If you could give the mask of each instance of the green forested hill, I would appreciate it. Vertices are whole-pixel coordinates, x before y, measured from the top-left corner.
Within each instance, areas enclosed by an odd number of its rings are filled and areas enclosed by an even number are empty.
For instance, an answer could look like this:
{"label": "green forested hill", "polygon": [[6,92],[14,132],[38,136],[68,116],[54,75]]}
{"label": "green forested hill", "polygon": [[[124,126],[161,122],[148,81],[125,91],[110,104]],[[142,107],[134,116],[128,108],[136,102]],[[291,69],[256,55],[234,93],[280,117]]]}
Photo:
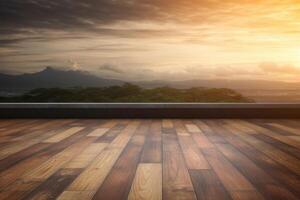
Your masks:
{"label": "green forested hill", "polygon": [[178,89],[167,87],[162,87],[151,89],[145,89],[132,84],[127,83],[121,86],[116,86],[97,88],[92,87],[84,88],[70,88],[66,89],[56,88],[46,88],[36,89],[19,96],[9,97],[5,98],[0,96],[0,102],[217,102],[221,103],[232,102],[236,103],[249,102],[253,102],[252,100],[245,97],[233,90],[224,88],[200,88]]}

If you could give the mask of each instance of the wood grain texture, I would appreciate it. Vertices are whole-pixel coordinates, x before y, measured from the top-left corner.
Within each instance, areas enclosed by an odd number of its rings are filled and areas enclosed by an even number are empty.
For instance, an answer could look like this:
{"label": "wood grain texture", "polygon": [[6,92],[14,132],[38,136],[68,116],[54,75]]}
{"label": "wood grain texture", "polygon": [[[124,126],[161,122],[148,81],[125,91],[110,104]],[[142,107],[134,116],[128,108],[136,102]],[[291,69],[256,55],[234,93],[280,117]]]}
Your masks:
{"label": "wood grain texture", "polygon": [[217,175],[228,191],[237,191],[246,190],[253,191],[255,190],[253,186],[236,168],[218,151],[214,149],[206,149],[204,150],[203,151],[205,156]]}
{"label": "wood grain texture", "polygon": [[188,131],[192,133],[202,133],[202,131],[198,128],[199,127],[194,124],[187,124],[185,125]]}
{"label": "wood grain texture", "polygon": [[99,189],[96,193],[93,199],[107,199],[114,200],[123,199],[127,199],[130,189],[131,184],[132,184],[137,167],[140,159],[140,155],[145,141],[145,138],[148,133],[149,124],[148,121],[143,121],[135,133],[132,137],[122,153],[117,161],[104,181]]}
{"label": "wood grain texture", "polygon": [[29,200],[40,200],[44,199],[45,200],[53,199],[54,200],[59,194],[63,192],[66,187],[71,183],[80,172],[80,170],[76,169],[61,169],[56,173],[44,182],[38,187],[25,197],[24,199]]}
{"label": "wood grain texture", "polygon": [[285,166],[292,171],[297,174],[300,175],[300,160],[299,160],[292,156],[280,150],[275,147],[264,142],[250,135],[246,134],[239,134],[239,137],[243,139],[245,141],[250,144],[255,148],[262,152],[274,160],[281,164]]}
{"label": "wood grain texture", "polygon": [[161,200],[176,199],[191,200],[196,199],[223,200],[295,200],[300,199],[300,139],[297,131],[300,130],[299,120],[280,120],[262,119],[244,120],[236,119],[232,120],[214,119],[159,119],[147,120],[139,119],[133,120],[123,119],[69,119],[58,120],[34,119],[32,120],[0,120],[0,199],[17,200],[22,199],[101,200],[146,199]]}
{"label": "wood grain texture", "polygon": [[163,134],[163,199],[169,200],[190,199],[196,199],[196,197],[192,184],[186,165],[179,145],[177,139],[176,135],[172,134]]}
{"label": "wood grain texture", "polygon": [[[243,125],[240,130],[244,133],[244,129],[242,128],[246,127],[250,128],[256,131],[257,132],[264,134],[275,139],[292,146],[297,148],[300,149],[300,143],[297,141],[292,139],[288,136],[283,136],[272,131],[266,128],[256,125],[256,124],[245,121],[239,120],[239,123]],[[233,124],[231,123],[229,122],[229,124]]]}
{"label": "wood grain texture", "polygon": [[166,119],[165,118],[162,122],[162,127],[165,128],[173,128],[173,125],[172,120]]}
{"label": "wood grain texture", "polygon": [[59,200],[85,200],[92,199],[92,198],[94,194],[94,192],[92,191],[65,191],[56,199]]}
{"label": "wood grain texture", "polygon": [[[236,130],[231,127],[225,126],[223,126],[223,130],[228,130],[222,132],[223,136],[225,137],[227,141],[252,160],[256,165],[262,169],[268,174],[278,181],[280,183],[285,186],[291,191],[298,196],[300,195],[300,180],[292,173],[286,168],[282,166],[253,147],[249,144],[243,141],[238,135],[239,135],[236,131]],[[279,192],[281,191],[276,189],[275,191]],[[280,188],[282,187],[278,187],[276,188]],[[281,196],[283,195],[279,195],[277,196]]]}
{"label": "wood grain texture", "polygon": [[189,171],[193,184],[197,197],[197,199],[206,200],[217,200],[215,199],[222,200],[230,200],[230,196],[229,195],[213,170],[189,170]]}
{"label": "wood grain texture", "polygon": [[235,191],[231,192],[232,199],[235,200],[264,200],[264,199],[259,193],[251,191],[252,192],[246,191]]}
{"label": "wood grain texture", "polygon": [[202,153],[198,148],[191,136],[178,136],[178,139],[187,165],[188,169],[210,169],[210,166],[204,157]]}
{"label": "wood grain texture", "polygon": [[129,200],[161,200],[162,198],[162,166],[161,164],[153,163],[143,163],[138,166],[134,180],[128,197]]}
{"label": "wood grain texture", "polygon": [[281,124],[273,123],[269,123],[270,125],[276,127],[280,129],[291,133],[296,135],[300,136],[300,130],[292,127],[286,126]]}
{"label": "wood grain texture", "polygon": [[[246,178],[251,181],[251,182],[266,199],[282,199],[283,196],[286,199],[294,199],[296,200],[296,197],[290,192],[286,189],[284,185],[282,185],[257,166],[245,156],[236,149],[229,145],[223,144],[222,146],[221,143],[218,147],[219,150],[236,166],[239,171],[241,171]],[[280,194],[275,190],[276,191],[272,190],[277,187],[281,188]],[[256,194],[258,194],[257,191]]]}
{"label": "wood grain texture", "polygon": [[122,132],[119,136],[114,139],[101,154],[94,159],[94,160],[67,189],[67,191],[89,191],[93,190],[95,193],[98,188],[103,182],[121,153],[125,147],[136,130],[139,124],[140,123],[136,121],[131,122]]}
{"label": "wood grain texture", "polygon": [[87,136],[95,137],[99,137],[103,135],[107,132],[108,132],[109,128],[99,128],[93,131],[89,134]]}
{"label": "wood grain texture", "polygon": [[54,135],[56,136],[51,137],[43,142],[48,143],[56,143],[76,133],[82,130],[83,129],[85,128],[83,127],[73,127],[69,129],[65,131],[64,131],[61,133]]}
{"label": "wood grain texture", "polygon": [[162,125],[160,120],[153,120],[150,126],[150,131],[149,129],[150,134],[147,135],[143,150],[141,157],[141,162],[144,163],[161,163],[162,157],[161,153],[162,149],[162,138],[161,140],[162,134],[162,129],[161,131]]}
{"label": "wood grain texture", "polygon": [[63,151],[52,157],[48,160],[40,165],[31,170],[23,176],[23,179],[28,180],[44,180],[46,179],[53,174],[60,168],[68,162],[75,156],[78,154],[85,148],[93,141],[90,137],[86,139],[82,140],[72,145]]}
{"label": "wood grain texture", "polygon": [[107,145],[107,143],[94,143],[89,146],[83,151],[73,159],[64,166],[64,168],[85,168],[99,153],[103,151],[103,150]]}

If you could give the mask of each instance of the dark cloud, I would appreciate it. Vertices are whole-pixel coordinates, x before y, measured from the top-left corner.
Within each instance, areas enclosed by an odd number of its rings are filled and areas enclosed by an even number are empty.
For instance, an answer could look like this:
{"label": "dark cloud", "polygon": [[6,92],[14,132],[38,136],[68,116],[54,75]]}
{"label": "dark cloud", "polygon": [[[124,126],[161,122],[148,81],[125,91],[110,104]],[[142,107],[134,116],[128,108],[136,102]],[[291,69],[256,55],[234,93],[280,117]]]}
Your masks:
{"label": "dark cloud", "polygon": [[[80,32],[92,32],[98,35],[105,35],[134,38],[170,36],[177,34],[182,34],[180,30],[144,29],[136,27],[126,27],[129,29],[123,29],[126,24],[121,28],[110,29],[106,26],[116,23],[129,22],[156,22],[160,23],[169,22],[176,22],[184,24],[197,23],[197,24],[210,25],[220,21],[228,23],[237,21],[232,17],[245,15],[245,10],[241,8],[246,5],[254,5],[264,3],[260,0],[230,0],[226,1],[210,0],[113,0],[18,0],[0,0],[0,35],[19,34],[32,34],[43,35],[45,31],[51,30],[65,32],[73,35]],[[13,40],[2,41],[2,44],[13,42]],[[258,13],[264,13],[262,8],[260,12],[254,9]],[[278,0],[274,0],[270,2],[276,3]],[[248,23],[256,23],[255,20]],[[208,35],[202,35],[207,39]],[[200,40],[197,34],[197,40]],[[243,20],[241,23],[246,24]]]}
{"label": "dark cloud", "polygon": [[140,1],[128,0],[121,1],[111,0],[50,0],[2,0],[0,3],[0,16],[1,32],[12,32],[24,29],[48,29],[71,30],[94,30],[96,25],[107,24],[122,20],[140,20],[149,18],[150,15],[153,19],[159,16],[154,7]]}
{"label": "dark cloud", "polygon": [[32,37],[28,36],[30,37],[23,37],[15,38],[17,37],[11,38],[4,38],[0,39],[0,46],[2,47],[14,45],[17,43],[20,43],[24,41],[40,41],[45,39],[45,38],[40,36]]}
{"label": "dark cloud", "polygon": [[[52,35],[48,35],[45,33],[40,33],[38,34],[29,34],[20,36],[18,35],[5,35],[5,37],[0,38],[0,46],[3,47],[10,46],[14,46],[19,43],[26,42],[48,42],[60,40],[73,39],[85,39],[89,37],[82,35],[83,36],[76,35],[66,34]],[[34,35],[35,36],[30,36],[30,35]]]}
{"label": "dark cloud", "polygon": [[[117,23],[149,21],[165,21],[173,18],[166,9],[169,6],[161,5],[158,1],[136,0],[45,0],[2,0],[0,3],[0,47],[15,45],[25,41],[34,42],[47,42],[60,39],[84,39],[84,37],[105,36],[127,38],[142,38],[170,36],[178,33],[173,30],[152,29],[137,27],[127,27],[126,24],[121,27],[110,28],[110,25]],[[169,0],[166,4],[170,4]]]}
{"label": "dark cloud", "polygon": [[[237,19],[247,17],[246,21],[242,20],[239,24],[246,24],[252,27],[262,23],[263,28],[268,22],[270,26],[275,22],[271,20],[261,20],[251,16],[263,15],[270,12],[278,6],[285,8],[284,6],[296,5],[298,1],[290,0],[283,2],[279,0],[264,1],[260,0],[227,0],[225,1],[217,0],[125,0],[0,0],[0,34],[29,32],[38,29],[47,29],[69,31],[106,31],[103,29],[98,29],[100,26],[123,21],[146,21],[167,22],[194,23],[209,24],[220,21],[228,23],[233,22],[237,23]],[[292,10],[291,13],[296,13],[298,10]],[[246,15],[250,15],[252,20],[250,20]]]}
{"label": "dark cloud", "polygon": [[224,4],[230,6],[230,2],[234,2],[235,0],[226,1],[226,2],[210,0],[175,0],[87,0],[1,0],[0,2],[0,25],[1,23],[0,33],[11,33],[31,31],[35,29],[49,29],[75,31],[93,31],[98,30],[99,26],[122,21],[146,21],[167,22],[171,21],[186,22],[200,22],[207,23],[210,18],[214,20],[220,16],[229,14],[222,12],[215,16],[213,9],[224,8]]}

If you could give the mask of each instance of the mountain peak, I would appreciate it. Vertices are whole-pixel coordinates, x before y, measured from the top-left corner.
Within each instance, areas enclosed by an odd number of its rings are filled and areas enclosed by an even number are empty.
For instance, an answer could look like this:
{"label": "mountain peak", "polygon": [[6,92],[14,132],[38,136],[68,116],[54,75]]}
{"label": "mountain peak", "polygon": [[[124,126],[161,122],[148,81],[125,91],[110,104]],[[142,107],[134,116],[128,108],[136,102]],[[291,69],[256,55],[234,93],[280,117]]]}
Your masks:
{"label": "mountain peak", "polygon": [[90,75],[90,73],[86,71],[76,70],[65,68],[60,69],[56,67],[46,66],[48,67],[44,68],[45,69],[37,73],[74,73],[81,74]]}
{"label": "mountain peak", "polygon": [[58,71],[60,71],[50,66],[48,66],[41,71],[36,73],[37,74],[46,74],[53,73]]}
{"label": "mountain peak", "polygon": [[40,72],[47,72],[60,71],[60,70],[53,68],[55,67],[48,66],[43,70]]}

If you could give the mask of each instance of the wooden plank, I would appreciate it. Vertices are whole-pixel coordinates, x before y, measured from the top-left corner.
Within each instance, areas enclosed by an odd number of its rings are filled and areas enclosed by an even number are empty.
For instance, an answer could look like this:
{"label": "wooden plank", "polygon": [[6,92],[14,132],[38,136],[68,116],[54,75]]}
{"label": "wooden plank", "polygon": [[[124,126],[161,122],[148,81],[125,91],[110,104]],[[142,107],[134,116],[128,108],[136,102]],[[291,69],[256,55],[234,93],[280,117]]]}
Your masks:
{"label": "wooden plank", "polygon": [[194,124],[185,124],[185,125],[187,129],[190,133],[202,133],[202,131],[198,128],[199,127]]}
{"label": "wooden plank", "polygon": [[98,138],[95,142],[104,143],[111,143],[120,133],[126,126],[129,123],[123,124],[125,123],[121,123],[122,121],[120,122],[113,127],[108,130],[108,132]]}
{"label": "wooden plank", "polygon": [[67,120],[53,121],[53,120],[47,123],[41,125],[43,125],[42,128],[35,129],[31,128],[29,132],[30,133],[24,134],[19,135],[12,140],[13,141],[22,141],[26,140],[35,139],[39,138],[39,136],[44,134],[45,132],[56,131],[60,130],[63,128],[67,127],[67,125],[71,123],[71,122],[75,120]]}
{"label": "wooden plank", "polygon": [[203,133],[193,133],[191,134],[193,138],[193,139],[197,145],[200,149],[210,148],[214,148],[214,146]]}
{"label": "wooden plank", "polygon": [[70,128],[60,133],[55,135],[52,137],[51,137],[44,141],[46,143],[56,143],[63,140],[64,139],[71,136],[84,129],[84,127],[74,127]]}
{"label": "wooden plank", "polygon": [[38,143],[40,141],[36,139],[32,140],[30,140],[17,142],[13,143],[10,145],[6,146],[2,149],[0,151],[0,160],[3,159],[4,159],[11,155],[21,151],[34,145]]}
{"label": "wooden plank", "polygon": [[65,191],[56,199],[59,200],[87,200],[92,199],[92,198],[94,194],[94,192],[92,191]]}
{"label": "wooden plank", "polygon": [[44,149],[50,146],[50,144],[43,143],[45,144],[38,143],[28,148],[18,152],[4,159],[0,160],[0,172],[6,170],[15,164],[16,164],[21,161],[31,156],[35,155],[35,153],[39,152]]}
{"label": "wooden plank", "polygon": [[[273,138],[266,135],[260,134],[255,135],[253,136],[260,140],[273,146],[297,158],[298,159],[300,159],[300,149],[298,149],[292,146],[288,145],[287,144]],[[299,137],[300,139],[300,136],[289,136],[292,137]]]}
{"label": "wooden plank", "polygon": [[300,194],[300,180],[290,171],[286,168],[280,165],[276,162],[270,158],[247,143],[236,135],[240,133],[237,130],[232,127],[223,125],[223,132],[221,132],[228,142],[231,144],[252,160],[255,164],[275,179],[280,183],[285,186],[291,191],[295,194],[299,196]]}
{"label": "wooden plank", "polygon": [[[267,129],[252,123],[250,123],[246,121],[241,121],[240,119],[239,123],[243,125],[243,127],[249,127],[259,132],[282,142],[295,147],[299,149],[300,149],[300,144],[299,142],[289,138],[289,136],[283,136],[275,133]],[[242,128],[241,130],[243,130]]]}
{"label": "wooden plank", "polygon": [[160,120],[156,120],[152,122],[150,126],[150,134],[147,135],[143,150],[141,157],[141,161],[139,162],[146,163],[161,163],[162,157],[161,153],[162,149],[162,141],[161,137],[162,133],[161,127],[162,129],[162,125]]}
{"label": "wooden plank", "polygon": [[162,200],[162,165],[157,163],[143,163],[138,166],[134,180],[129,194],[128,197],[129,200]]}
{"label": "wooden plank", "polygon": [[173,128],[173,125],[172,120],[165,119],[163,120],[162,121],[162,127],[165,128]]}
{"label": "wooden plank", "polygon": [[214,149],[204,149],[203,151],[206,158],[221,181],[224,185],[227,190],[230,191],[239,191],[243,190],[248,191],[255,191],[254,187],[252,185],[235,167],[226,159],[224,157],[220,152]]}
{"label": "wooden plank", "polygon": [[99,153],[103,151],[103,149],[109,144],[105,143],[94,143],[89,146],[82,152],[63,167],[66,168],[85,168]]}
{"label": "wooden plank", "polygon": [[178,135],[178,137],[179,143],[185,159],[187,166],[188,169],[210,169],[210,167],[208,163],[200,150],[194,142],[191,136],[182,136]]}
{"label": "wooden plank", "polygon": [[101,154],[95,158],[93,162],[81,173],[67,189],[67,191],[92,191],[96,192],[96,191],[101,185],[111,169],[121,153],[136,130],[140,122],[138,121],[133,121],[121,132],[119,136],[115,138],[113,142],[107,146]]}
{"label": "wooden plank", "polygon": [[296,141],[300,143],[300,136],[288,136],[288,138],[289,138]]}
{"label": "wooden plank", "polygon": [[0,122],[0,127],[5,129],[10,126],[13,125],[11,126],[15,126],[19,124],[25,123],[29,120],[27,119],[7,119],[5,120],[1,119]]}
{"label": "wooden plank", "polygon": [[188,169],[210,169],[210,166],[199,149],[198,149],[193,140],[190,136],[179,136],[178,139],[184,156],[187,166]]}
{"label": "wooden plank", "polygon": [[300,136],[300,130],[298,130],[298,129],[287,126],[281,124],[273,123],[267,123],[272,126],[280,129],[291,133],[296,135]]}
{"label": "wooden plank", "polygon": [[13,135],[17,133],[25,130],[29,128],[34,126],[37,122],[37,120],[27,120],[23,123],[11,125],[8,127],[10,128],[2,132],[1,133],[2,136],[9,135]]}
{"label": "wooden plank", "polygon": [[185,165],[184,159],[178,143],[176,135],[170,134],[163,134],[163,199],[167,200],[169,199],[173,200],[186,199],[196,199],[196,197],[191,181],[188,171]]}
{"label": "wooden plank", "polygon": [[110,120],[108,121],[100,126],[101,127],[97,128],[94,130],[89,134],[86,136],[95,137],[100,137],[107,133],[110,129],[111,129],[119,122],[116,120]]}
{"label": "wooden plank", "polygon": [[72,183],[67,189],[66,191],[92,191],[95,193],[96,191],[100,186],[101,185],[111,169],[118,158],[120,154],[120,149],[106,149],[98,156],[95,159],[92,163],[92,164],[87,167]]}
{"label": "wooden plank", "polygon": [[228,193],[216,175],[213,170],[189,170],[189,171],[197,197],[197,199],[206,200],[229,200],[231,199]]}
{"label": "wooden plank", "polygon": [[59,126],[57,130],[57,127],[55,126],[50,129],[46,130],[41,133],[40,131],[38,135],[37,135],[31,139],[26,140],[22,141],[17,141],[10,144],[6,146],[0,150],[0,159],[3,159],[14,154],[19,152],[36,144],[37,144],[43,140],[56,134],[60,129],[60,127]]}
{"label": "wooden plank", "polygon": [[99,137],[103,135],[108,131],[109,131],[109,128],[98,128],[96,129],[86,136],[95,137]]}
{"label": "wooden plank", "polygon": [[[10,189],[15,187],[16,183],[12,183],[15,181],[30,170],[35,167],[40,165],[52,156],[61,151],[70,145],[71,145],[79,140],[88,133],[86,128],[85,132],[84,130],[60,142],[53,145],[45,151],[42,151],[35,155],[26,159],[14,166],[0,173],[0,188],[6,188]],[[93,124],[88,122],[89,126]],[[45,134],[46,135],[49,133]]]}
{"label": "wooden plank", "polygon": [[19,200],[24,198],[28,192],[29,191],[0,191],[0,199],[3,200]]}
{"label": "wooden plank", "polygon": [[13,187],[7,188],[1,188],[0,193],[0,199],[11,200],[17,200],[22,199],[27,195],[35,188],[39,185],[40,185],[40,182],[28,181],[30,182],[25,182],[21,180],[19,180],[13,184]]}
{"label": "wooden plank", "polygon": [[[300,175],[295,173],[296,168],[290,168],[298,165],[295,160],[299,161],[298,136],[285,130],[267,124],[278,124],[298,129],[297,121],[283,120],[178,120],[170,120],[172,127],[168,125],[162,126],[162,120],[36,120],[32,121],[22,120],[16,122],[16,127],[27,126],[27,128],[14,132],[6,123],[4,131],[12,131],[7,136],[0,136],[0,151],[17,151],[0,160],[0,199],[86,199],[170,199],[264,199],[288,199],[295,200],[300,198]],[[44,141],[73,127],[85,127],[85,129],[55,143],[44,143]],[[199,153],[207,160],[210,169],[197,169],[200,162],[193,158]],[[88,136],[92,131],[103,128],[109,129],[102,135]],[[35,171],[40,176],[28,178],[29,174]],[[81,151],[74,146],[82,144]],[[197,126],[199,130],[193,126],[188,129],[187,124]],[[221,176],[228,175],[226,182]],[[238,172],[240,176],[232,173],[232,171]],[[12,121],[9,126],[15,126]],[[20,144],[23,148],[16,147]]]}
{"label": "wooden plank", "polygon": [[57,196],[61,194],[66,187],[71,183],[80,172],[80,170],[78,169],[61,169],[56,173],[44,182],[38,187],[25,197],[24,199],[29,200],[37,200],[46,199],[44,200],[56,199]]}
{"label": "wooden plank", "polygon": [[213,143],[227,143],[226,140],[215,132],[213,124],[215,120],[194,120],[194,123],[198,126],[199,126],[202,131],[212,144]]}
{"label": "wooden plank", "polygon": [[[25,142],[29,146],[26,148],[21,148],[21,150],[16,152],[12,154],[11,153],[3,159],[0,162],[0,171],[2,171],[15,164],[25,159],[35,155],[35,154],[40,152],[45,149],[51,145],[50,143],[38,143],[41,141],[46,138],[56,134],[58,132],[63,129],[67,125],[65,124],[71,122],[68,120],[62,120],[63,123],[57,123],[56,126],[50,126],[53,128],[45,128],[45,131],[41,132],[39,132],[39,135],[35,135],[35,137],[29,143]],[[16,151],[16,149],[12,148],[12,152]],[[16,145],[20,144],[19,143],[18,141],[15,145]],[[63,127],[60,126],[64,125],[63,126]]]}
{"label": "wooden plank", "polygon": [[[287,199],[296,199],[294,200],[298,199],[282,185],[281,185],[277,182],[270,176],[256,165],[250,160],[236,149],[230,145],[226,144],[220,144],[216,147],[224,154],[228,160],[230,160],[247,179],[251,181],[251,182],[266,199],[282,199],[277,197],[283,197],[283,196]],[[275,187],[280,187],[281,189],[280,194],[278,194],[277,190],[276,192],[272,192],[275,190],[270,190],[270,188],[274,188]]]}
{"label": "wooden plank", "polygon": [[24,181],[25,180],[44,180],[51,176],[53,174],[60,168],[74,157],[95,140],[94,138],[86,138],[84,139],[79,141],[79,142],[72,145],[67,148],[63,151],[52,157],[48,160],[40,165],[31,170],[23,176]]}
{"label": "wooden plank", "polygon": [[232,193],[231,191],[231,196],[233,200],[264,200],[264,199],[258,192],[248,191],[233,191]]}
{"label": "wooden plank", "polygon": [[108,199],[112,200],[127,199],[130,189],[132,183],[134,178],[140,157],[140,156],[145,139],[146,134],[148,133],[149,125],[148,121],[144,121],[138,129],[135,134],[131,139],[126,147],[113,167],[103,183],[94,196],[93,199]]}
{"label": "wooden plank", "polygon": [[274,160],[281,164],[285,166],[292,171],[297,174],[300,175],[300,160],[299,160],[292,156],[262,141],[255,138],[254,136],[250,135],[240,132],[241,133],[236,135],[238,136],[245,141],[250,144],[255,148],[262,152]]}
{"label": "wooden plank", "polygon": [[[185,159],[188,169],[210,169],[210,167],[199,148],[197,146],[193,139],[189,133],[185,135],[180,135],[178,134],[177,130],[181,131],[186,132],[185,128],[187,124],[184,123],[183,124],[181,120],[176,120],[175,123],[176,132],[177,132],[178,136],[179,143]],[[194,132],[196,133],[200,131],[200,130],[197,126],[197,129],[193,127]],[[196,126],[196,125],[189,123],[188,125],[192,126],[192,127]]]}

